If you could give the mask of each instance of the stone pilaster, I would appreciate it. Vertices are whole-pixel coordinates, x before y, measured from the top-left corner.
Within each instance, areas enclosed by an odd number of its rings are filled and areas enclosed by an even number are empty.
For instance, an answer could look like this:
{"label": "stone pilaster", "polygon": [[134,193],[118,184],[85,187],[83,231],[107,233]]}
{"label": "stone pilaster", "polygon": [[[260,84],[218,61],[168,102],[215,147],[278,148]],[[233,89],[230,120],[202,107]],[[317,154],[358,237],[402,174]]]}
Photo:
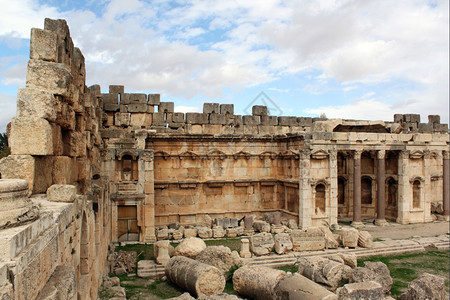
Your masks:
{"label": "stone pilaster", "polygon": [[353,157],[354,159],[354,163],[353,194],[353,217],[352,226],[357,227],[362,227],[364,226],[361,220],[361,158],[362,150],[356,150]]}
{"label": "stone pilaster", "polygon": [[155,218],[154,177],[154,154],[153,150],[145,150],[142,156],[142,160],[144,165],[143,173],[144,179],[144,192],[145,196],[143,204],[143,214],[142,212],[143,220],[142,228],[143,232],[143,242],[152,242],[156,241],[155,230]]}
{"label": "stone pilaster", "polygon": [[329,212],[329,223],[330,225],[339,223],[338,222],[338,180],[337,155],[337,151],[330,151],[329,154],[330,181],[330,206],[328,210]]}
{"label": "stone pilaster", "polygon": [[423,221],[426,222],[432,222],[433,220],[431,216],[431,198],[426,196],[427,195],[432,195],[431,186],[430,161],[431,153],[429,150],[425,150],[423,158],[424,162],[423,166],[424,166],[423,172],[425,181],[424,182],[424,191],[423,195],[425,196],[421,199],[424,213],[423,217]]}
{"label": "stone pilaster", "polygon": [[311,207],[312,201],[311,197],[310,174],[310,169],[311,165],[310,158],[310,150],[306,149],[300,151],[299,170],[300,175],[299,182],[299,226],[303,228],[309,228],[312,224],[312,211]]}
{"label": "stone pilaster", "polygon": [[409,224],[410,221],[409,216],[410,209],[412,205],[412,192],[411,185],[409,181],[408,173],[409,167],[409,151],[405,150],[400,151],[398,159],[398,213],[396,222],[403,224]]}
{"label": "stone pilaster", "polygon": [[443,201],[444,215],[446,220],[448,220],[450,215],[450,151],[443,151]]}
{"label": "stone pilaster", "polygon": [[385,219],[385,207],[386,203],[385,194],[385,150],[379,150],[377,153],[377,217],[374,224],[381,226],[387,226],[388,224]]}

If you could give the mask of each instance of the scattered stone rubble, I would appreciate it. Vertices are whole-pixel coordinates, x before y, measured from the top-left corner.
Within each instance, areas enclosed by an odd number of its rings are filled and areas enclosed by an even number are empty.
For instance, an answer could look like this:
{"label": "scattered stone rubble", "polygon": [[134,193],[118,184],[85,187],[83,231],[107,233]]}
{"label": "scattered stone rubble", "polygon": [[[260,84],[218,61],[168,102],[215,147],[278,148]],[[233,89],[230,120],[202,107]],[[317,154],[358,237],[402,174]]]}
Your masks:
{"label": "scattered stone rubble", "polygon": [[445,278],[431,274],[427,273],[423,273],[420,277],[416,279],[409,283],[407,291],[403,294],[398,297],[401,300],[430,299],[435,300],[446,300],[450,298],[445,288]]}
{"label": "scattered stone rubble", "polygon": [[110,272],[111,274],[120,275],[128,273],[131,273],[135,268],[135,264],[138,254],[134,251],[119,251],[113,253],[108,256],[108,260],[110,264]]}

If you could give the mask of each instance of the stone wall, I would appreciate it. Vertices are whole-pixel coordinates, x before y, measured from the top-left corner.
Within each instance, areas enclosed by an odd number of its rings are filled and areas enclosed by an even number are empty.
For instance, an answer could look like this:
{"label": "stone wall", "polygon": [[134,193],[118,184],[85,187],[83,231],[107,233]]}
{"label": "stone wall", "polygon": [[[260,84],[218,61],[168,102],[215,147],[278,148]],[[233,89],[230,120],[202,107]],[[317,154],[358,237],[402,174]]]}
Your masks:
{"label": "stone wall", "polygon": [[[45,19],[44,30],[35,28],[31,29],[30,59],[28,63],[26,87],[19,89],[17,97],[17,114],[8,128],[9,143],[12,155],[0,160],[0,299],[95,299],[103,275],[107,274],[107,256],[111,238],[111,207],[108,176],[101,176],[101,155],[102,141],[99,130],[102,125],[103,106],[98,85],[87,89],[85,82],[85,67],[84,58],[80,50],[74,47],[67,24],[64,20]],[[26,179],[24,195],[17,193],[17,186],[12,178]],[[16,209],[8,208],[9,203],[16,203]],[[55,286],[64,286],[64,288],[55,290]],[[25,200],[27,194],[32,196]]]}

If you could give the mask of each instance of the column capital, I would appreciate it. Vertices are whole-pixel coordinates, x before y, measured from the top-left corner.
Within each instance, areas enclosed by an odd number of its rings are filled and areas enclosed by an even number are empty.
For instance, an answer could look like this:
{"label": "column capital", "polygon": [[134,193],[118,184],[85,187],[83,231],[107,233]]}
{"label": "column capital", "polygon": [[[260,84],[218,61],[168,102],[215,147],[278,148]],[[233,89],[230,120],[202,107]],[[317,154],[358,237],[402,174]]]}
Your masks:
{"label": "column capital", "polygon": [[144,161],[149,162],[150,162],[154,160],[154,153],[153,151],[145,150],[141,152],[139,157]]}
{"label": "column capital", "polygon": [[303,159],[310,159],[311,151],[310,149],[303,149],[299,151],[300,154],[300,158]]}
{"label": "column capital", "polygon": [[408,150],[401,150],[399,153],[399,158],[401,159],[405,159],[409,158],[410,151]]}
{"label": "column capital", "polygon": [[362,154],[363,150],[354,150],[353,153],[353,158],[356,159],[360,159]]}
{"label": "column capital", "polygon": [[378,150],[377,153],[377,158],[380,159],[385,159],[386,151],[384,150]]}
{"label": "column capital", "polygon": [[328,151],[330,159],[333,160],[337,160],[337,151],[335,150],[331,150],[329,151]]}
{"label": "column capital", "polygon": [[444,150],[443,152],[442,150],[443,159],[450,159],[450,151],[448,150]]}
{"label": "column capital", "polygon": [[424,153],[424,159],[430,159],[431,157],[431,151],[429,150],[425,150]]}

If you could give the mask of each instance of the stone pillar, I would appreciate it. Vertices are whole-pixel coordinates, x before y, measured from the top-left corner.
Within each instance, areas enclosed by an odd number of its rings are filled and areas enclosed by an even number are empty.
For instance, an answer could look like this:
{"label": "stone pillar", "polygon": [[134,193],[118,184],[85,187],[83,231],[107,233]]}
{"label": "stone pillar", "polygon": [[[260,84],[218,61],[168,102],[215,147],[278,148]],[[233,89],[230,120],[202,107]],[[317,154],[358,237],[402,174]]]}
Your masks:
{"label": "stone pillar", "polygon": [[409,150],[404,150],[400,151],[398,161],[398,214],[396,222],[403,224],[410,224],[409,215],[410,209],[412,205],[412,192],[411,185],[409,181],[408,171],[409,161]]}
{"label": "stone pillar", "polygon": [[243,258],[251,258],[252,256],[252,255],[249,249],[249,240],[247,239],[241,239],[241,247],[240,256]]}
{"label": "stone pillar", "polygon": [[312,213],[311,208],[312,200],[310,180],[310,169],[311,165],[310,160],[310,149],[304,149],[300,150],[299,171],[300,175],[299,182],[299,226],[304,229],[312,226]]}
{"label": "stone pillar", "polygon": [[330,206],[328,210],[329,212],[329,225],[338,224],[337,216],[338,218],[338,179],[337,156],[337,151],[330,151],[329,156],[330,179]]}
{"label": "stone pillar", "polygon": [[362,151],[358,150],[354,152],[354,170],[353,185],[354,189],[353,190],[353,217],[352,226],[357,227],[362,227],[365,225],[361,221],[361,157]]}
{"label": "stone pillar", "polygon": [[376,225],[381,226],[389,226],[385,219],[385,200],[386,202],[385,195],[385,150],[379,150],[377,153],[377,216],[375,222]]}
{"label": "stone pillar", "polygon": [[448,151],[443,151],[443,202],[444,216],[447,221],[449,220],[450,212],[450,152]]}
{"label": "stone pillar", "polygon": [[154,161],[153,150],[145,150],[140,156],[144,164],[144,169],[139,171],[144,173],[144,192],[145,196],[143,204],[143,211],[142,215],[143,219],[142,230],[142,242],[152,242],[156,241],[155,228],[155,215],[154,182]]}

